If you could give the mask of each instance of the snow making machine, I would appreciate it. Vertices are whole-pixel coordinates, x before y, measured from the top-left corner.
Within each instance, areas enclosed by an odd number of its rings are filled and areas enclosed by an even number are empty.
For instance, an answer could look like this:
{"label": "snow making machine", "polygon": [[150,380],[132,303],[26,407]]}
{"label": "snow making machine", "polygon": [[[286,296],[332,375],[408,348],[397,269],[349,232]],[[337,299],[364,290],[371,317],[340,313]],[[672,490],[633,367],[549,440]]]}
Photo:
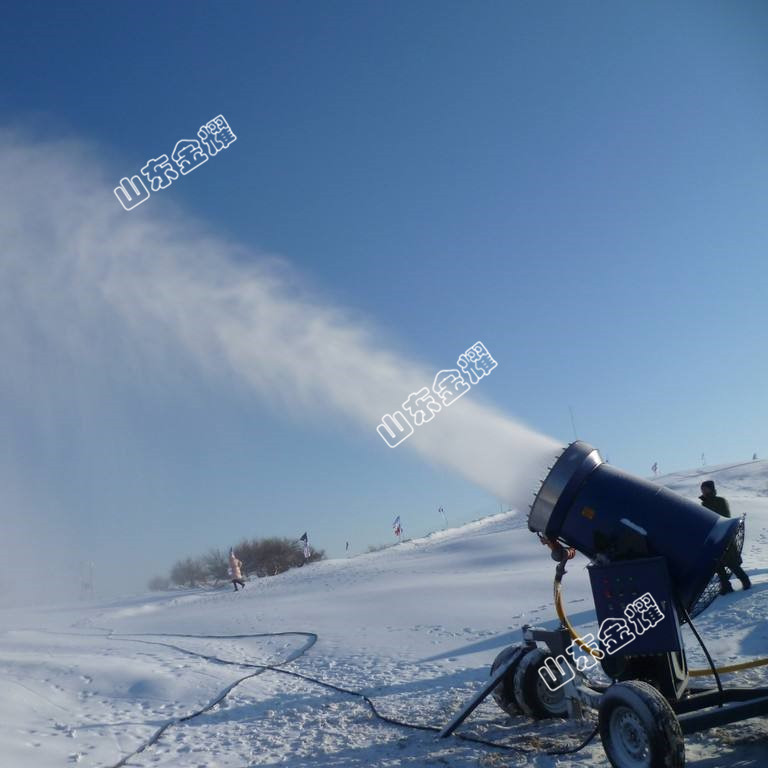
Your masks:
{"label": "snow making machine", "polygon": [[[506,713],[537,718],[580,717],[586,709],[598,710],[598,728],[605,752],[614,768],[677,768],[685,763],[683,735],[768,713],[768,688],[723,687],[719,674],[768,663],[765,659],[717,669],[692,621],[719,593],[717,570],[728,561],[728,554],[743,538],[743,520],[725,518],[665,488],[633,476],[604,462],[596,449],[578,440],[567,447],[550,469],[531,507],[527,526],[549,547],[556,566],[554,593],[560,627],[552,630],[523,626],[523,643],[504,649],[493,662],[489,681],[440,733],[444,737],[451,735],[489,694]],[[578,636],[562,608],[561,585],[567,563],[577,551],[591,559],[588,570],[599,628],[596,635]],[[680,629],[687,622],[709,661],[709,669],[689,670]],[[599,663],[611,684],[597,684],[584,674]],[[713,677],[715,685],[694,688],[692,678]]]}

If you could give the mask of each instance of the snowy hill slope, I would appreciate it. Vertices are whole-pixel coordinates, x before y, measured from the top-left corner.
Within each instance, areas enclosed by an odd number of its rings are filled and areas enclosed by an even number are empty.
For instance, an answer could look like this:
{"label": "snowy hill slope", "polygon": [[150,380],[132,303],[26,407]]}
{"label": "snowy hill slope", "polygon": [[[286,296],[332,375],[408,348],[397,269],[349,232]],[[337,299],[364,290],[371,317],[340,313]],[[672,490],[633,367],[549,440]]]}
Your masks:
{"label": "snowy hill slope", "polygon": [[[524,718],[508,718],[489,700],[461,730],[489,739],[519,746],[523,752],[507,752],[462,741],[436,742],[432,733],[390,725],[374,718],[364,701],[305,680],[247,665],[287,663],[285,669],[368,695],[381,713],[417,724],[442,726],[487,676],[490,663],[501,648],[518,640],[523,623],[555,627],[551,593],[554,563],[525,524],[525,516],[509,512],[364,556],[318,563],[275,577],[250,582],[244,592],[225,590],[175,592],[45,610],[0,610],[0,766],[44,768],[64,765],[113,766],[142,746],[165,724],[172,724],[155,744],[129,759],[129,766],[397,766],[609,765],[598,741],[571,757],[549,757],[542,752],[575,744],[592,729],[589,722],[534,723]],[[734,514],[748,512],[745,564],[755,588],[719,599],[697,621],[718,664],[768,654],[766,543],[768,539],[768,461],[706,469],[732,503]],[[768,765],[768,722],[753,720],[686,739],[689,766]],[[576,557],[565,580],[566,608],[574,623],[585,632],[596,629],[583,557]],[[661,477],[658,481],[694,498],[703,474],[699,470]],[[744,685],[768,684],[768,667],[727,678]],[[211,710],[180,724],[176,721],[207,706],[239,679],[249,676]],[[704,666],[703,656],[686,629],[686,642],[692,666]]]}
{"label": "snowy hill slope", "polygon": [[729,497],[739,498],[768,497],[768,460],[755,460],[746,462],[708,466],[689,471],[668,474],[655,478],[657,482],[681,494],[695,498],[700,493],[699,486],[703,480],[710,479],[715,482],[719,494]]}

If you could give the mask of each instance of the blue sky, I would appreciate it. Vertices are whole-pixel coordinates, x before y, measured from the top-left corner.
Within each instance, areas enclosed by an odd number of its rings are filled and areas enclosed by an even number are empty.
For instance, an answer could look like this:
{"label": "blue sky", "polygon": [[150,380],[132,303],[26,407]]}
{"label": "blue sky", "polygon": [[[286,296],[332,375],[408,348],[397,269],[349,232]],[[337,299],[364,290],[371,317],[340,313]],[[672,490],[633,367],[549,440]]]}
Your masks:
{"label": "blue sky", "polygon": [[[697,465],[702,451],[710,464],[768,454],[766,322],[768,170],[768,10],[763,3],[464,3],[446,2],[76,3],[15,4],[6,10],[0,37],[4,60],[0,120],[36,140],[60,135],[92,143],[95,161],[114,184],[221,112],[239,138],[230,148],[143,205],[177,206],[227,240],[283,257],[319,296],[375,327],[393,348],[437,372],[480,338],[500,364],[475,395],[563,443],[574,437],[568,408],[572,406],[578,434],[626,470],[647,475],[654,460],[666,471]],[[439,503],[454,523],[498,508],[489,494],[404,450],[388,451],[378,437],[326,416],[321,403],[313,413],[278,409],[244,390],[196,380],[186,388],[158,383],[152,395],[112,389],[114,408],[92,409],[87,398],[53,431],[38,412],[29,431],[19,410],[2,450],[22,486],[49,485],[57,515],[95,545],[116,534],[142,553],[140,576],[172,559],[246,536],[310,533],[331,554],[341,554],[347,539],[355,552],[391,537],[389,525],[398,512],[412,534],[440,526]]]}

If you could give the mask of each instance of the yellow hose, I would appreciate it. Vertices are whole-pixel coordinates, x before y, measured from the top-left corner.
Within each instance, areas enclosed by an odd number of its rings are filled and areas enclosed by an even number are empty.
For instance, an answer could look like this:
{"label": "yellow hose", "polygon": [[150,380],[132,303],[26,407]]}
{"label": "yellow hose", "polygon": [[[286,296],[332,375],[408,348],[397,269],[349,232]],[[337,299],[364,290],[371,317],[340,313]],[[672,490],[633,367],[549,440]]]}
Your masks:
{"label": "yellow hose", "polygon": [[[571,624],[565,612],[562,604],[561,583],[556,578],[554,586],[554,604],[559,619],[577,645],[587,653],[597,658],[601,658],[601,652],[588,646],[582,639]],[[768,657],[755,660],[717,668],[718,674],[725,674],[768,665]],[[689,670],[689,676],[696,677],[713,676],[713,671],[709,668]]]}
{"label": "yellow hose", "polygon": [[[768,665],[768,658],[763,658],[755,660],[717,668],[718,674],[730,673],[752,668]],[[695,669],[689,670],[689,675],[693,677],[713,676],[713,671],[707,667],[703,669]]]}

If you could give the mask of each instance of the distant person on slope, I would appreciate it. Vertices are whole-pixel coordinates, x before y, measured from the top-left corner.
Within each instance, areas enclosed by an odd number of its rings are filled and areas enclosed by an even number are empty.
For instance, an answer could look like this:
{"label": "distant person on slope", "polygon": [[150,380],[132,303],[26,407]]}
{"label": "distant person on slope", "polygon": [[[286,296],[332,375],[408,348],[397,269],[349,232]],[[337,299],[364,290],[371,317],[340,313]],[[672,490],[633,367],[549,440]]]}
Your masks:
{"label": "distant person on slope", "polygon": [[243,588],[245,587],[245,583],[242,577],[242,563],[235,554],[231,547],[229,554],[229,571],[235,591],[238,591],[238,583]]}
{"label": "distant person on slope", "polygon": [[[750,579],[741,566],[742,558],[733,542],[724,556],[722,565],[718,566],[717,573],[721,583],[721,595],[733,592],[729,576],[725,569],[726,565],[741,581],[744,590],[749,589],[751,585]],[[701,494],[700,499],[703,506],[726,518],[731,518],[730,508],[726,499],[717,495],[714,481],[708,480],[701,483]]]}

